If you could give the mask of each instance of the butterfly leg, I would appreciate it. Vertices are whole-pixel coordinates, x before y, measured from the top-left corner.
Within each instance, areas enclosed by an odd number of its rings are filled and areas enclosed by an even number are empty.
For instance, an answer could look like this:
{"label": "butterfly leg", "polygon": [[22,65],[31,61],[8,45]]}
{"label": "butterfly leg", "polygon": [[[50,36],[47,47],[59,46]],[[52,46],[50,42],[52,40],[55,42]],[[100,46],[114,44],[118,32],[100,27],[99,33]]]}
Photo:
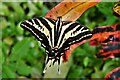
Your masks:
{"label": "butterfly leg", "polygon": [[45,73],[47,69],[47,65],[49,61],[50,60],[48,56],[45,58],[47,58],[45,62],[45,69],[44,67],[43,73]]}
{"label": "butterfly leg", "polygon": [[53,66],[54,64],[57,60],[56,58],[55,58],[54,62],[53,60]]}
{"label": "butterfly leg", "polygon": [[60,58],[59,56],[58,63],[58,74],[60,74]]}
{"label": "butterfly leg", "polygon": [[54,66],[55,62],[58,62],[58,74],[60,74],[60,61],[61,55],[60,57],[56,57],[54,61],[53,60],[53,64]]}

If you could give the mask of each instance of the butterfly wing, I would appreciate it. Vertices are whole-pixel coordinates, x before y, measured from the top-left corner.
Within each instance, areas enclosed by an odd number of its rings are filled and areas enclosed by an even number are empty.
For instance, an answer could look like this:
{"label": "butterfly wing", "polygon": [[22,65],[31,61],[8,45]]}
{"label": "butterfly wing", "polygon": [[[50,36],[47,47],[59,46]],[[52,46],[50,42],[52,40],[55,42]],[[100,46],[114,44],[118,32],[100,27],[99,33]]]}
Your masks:
{"label": "butterfly wing", "polygon": [[[58,48],[58,52],[57,50],[58,56],[53,57],[56,59],[53,62],[54,65],[54,62],[58,61],[58,66],[60,63],[61,52],[62,53],[63,53],[67,50],[69,49],[70,45],[74,44],[78,42],[80,42],[87,39],[91,37],[92,35],[91,31],[86,27],[76,22],[66,22],[68,21],[61,22],[59,17],[57,21],[47,18],[34,18],[32,19],[26,20],[21,23],[21,27],[27,30],[33,34],[38,40],[39,41],[43,44],[41,44],[46,50],[47,55],[48,53],[48,59],[46,60],[46,64],[48,63],[50,59],[49,57],[49,53],[52,53],[52,49],[57,46]],[[46,66],[43,72],[44,74],[47,68],[47,66]],[[58,67],[58,71],[59,73],[59,69]],[[62,23],[62,25],[59,24]],[[57,32],[57,37],[56,35]]]}
{"label": "butterfly wing", "polygon": [[21,23],[21,27],[25,29],[26,30],[27,30],[33,34],[36,39],[37,37],[37,40],[41,42],[42,48],[43,46],[46,50],[46,53],[48,53],[48,56],[51,51],[52,45],[52,36],[51,38],[52,34],[52,31],[54,27],[55,23],[55,21],[51,19],[43,18],[31,18],[33,19],[26,20]]}
{"label": "butterfly wing", "polygon": [[61,33],[61,35],[60,35],[58,43],[60,52],[63,53],[64,53],[64,51],[68,50],[70,46],[71,45],[82,41],[88,39],[92,37],[92,34],[90,30],[86,27],[77,22],[63,22]]}

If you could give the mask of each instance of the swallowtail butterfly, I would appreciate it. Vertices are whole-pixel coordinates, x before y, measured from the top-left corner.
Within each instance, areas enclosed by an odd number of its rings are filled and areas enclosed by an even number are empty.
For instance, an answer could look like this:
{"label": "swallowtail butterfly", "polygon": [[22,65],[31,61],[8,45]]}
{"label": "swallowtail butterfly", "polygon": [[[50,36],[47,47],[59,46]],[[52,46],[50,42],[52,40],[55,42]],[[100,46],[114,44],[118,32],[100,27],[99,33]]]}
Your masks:
{"label": "swallowtail butterfly", "polygon": [[[37,40],[41,42],[41,45],[44,49],[45,47],[46,52],[48,56],[46,61],[45,64],[46,65],[50,61],[52,61],[53,66],[55,62],[58,62],[58,67],[60,64],[60,60],[62,55],[66,56],[64,52],[69,49],[70,45],[74,44],[78,42],[80,42],[84,40],[88,39],[92,37],[92,34],[90,30],[86,27],[77,22],[66,21],[62,21],[62,17],[58,17],[57,21],[50,18],[34,18],[27,20],[26,20],[21,23],[21,27],[30,32],[37,38]],[[44,70],[43,72],[44,74],[47,68],[46,66]],[[59,66],[58,68],[58,73],[59,71]]]}

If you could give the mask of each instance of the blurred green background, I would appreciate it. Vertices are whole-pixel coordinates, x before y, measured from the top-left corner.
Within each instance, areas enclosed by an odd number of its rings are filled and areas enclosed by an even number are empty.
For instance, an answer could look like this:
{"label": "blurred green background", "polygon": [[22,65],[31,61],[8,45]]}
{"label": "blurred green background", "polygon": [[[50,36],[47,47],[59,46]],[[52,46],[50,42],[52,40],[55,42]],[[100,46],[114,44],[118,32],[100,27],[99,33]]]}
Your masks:
{"label": "blurred green background", "polygon": [[[43,67],[45,56],[46,56],[45,51],[41,46],[39,42],[28,32],[23,30],[20,26],[20,22],[26,19],[37,17],[41,17],[45,16],[48,11],[58,4],[57,2],[51,2],[53,3],[47,2],[0,2],[0,35],[1,37],[0,46],[2,50],[2,55],[0,55],[0,61],[2,64],[2,75],[0,72],[1,77],[6,78],[33,78],[41,78],[42,76]],[[66,72],[67,76],[64,78],[104,78],[106,74],[116,67],[120,66],[119,61],[120,63],[120,58],[109,59],[105,61],[96,58],[95,56],[98,52],[98,47],[95,47],[91,46],[87,43],[85,43],[78,47],[71,53],[72,57],[72,61],[70,68],[68,72]],[[113,15],[113,11],[112,8],[115,3],[113,2],[102,2],[97,5],[96,6],[91,8],[84,13],[78,20],[81,23],[87,26],[92,30],[94,27],[98,26],[113,25],[117,22],[120,22],[119,18]]]}

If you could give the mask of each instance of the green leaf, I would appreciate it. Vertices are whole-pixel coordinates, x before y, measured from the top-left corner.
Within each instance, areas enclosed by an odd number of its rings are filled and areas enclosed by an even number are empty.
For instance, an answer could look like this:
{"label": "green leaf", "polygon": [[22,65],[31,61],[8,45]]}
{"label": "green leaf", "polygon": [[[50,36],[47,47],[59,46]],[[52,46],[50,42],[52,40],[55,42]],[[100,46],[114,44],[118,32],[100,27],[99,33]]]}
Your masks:
{"label": "green leaf", "polygon": [[81,74],[82,75],[86,76],[87,75],[91,74],[93,71],[93,70],[87,67],[85,68],[83,68],[83,70]]}
{"label": "green leaf", "polygon": [[89,58],[87,57],[84,58],[84,63],[83,61],[85,68],[87,66],[89,62]]}
{"label": "green leaf", "polygon": [[4,63],[7,57],[7,50],[9,49],[8,45],[6,45],[4,41],[4,43],[1,42],[2,46],[2,63]]}
{"label": "green leaf", "polygon": [[71,73],[68,75],[68,78],[76,78],[80,77],[81,74],[83,70],[82,67],[75,67],[75,65],[72,69]]}
{"label": "green leaf", "polygon": [[14,71],[12,71],[10,67],[5,65],[3,65],[2,68],[2,78],[16,78],[16,75]]}
{"label": "green leaf", "polygon": [[104,72],[100,71],[101,72],[96,72],[92,74],[92,78],[104,78],[105,74]]}
{"label": "green leaf", "polygon": [[0,3],[0,15],[9,15],[9,10],[5,4],[4,3]]}
{"label": "green leaf", "polygon": [[18,74],[22,75],[27,76],[30,74],[31,74],[32,70],[32,68],[24,63],[25,62],[20,61],[22,62],[19,62],[19,66],[18,64],[17,69]]}
{"label": "green leaf", "polygon": [[20,59],[24,57],[29,54],[28,53],[28,52],[30,44],[30,39],[28,38],[26,38],[21,41],[16,43],[12,49],[12,51],[10,55],[10,61],[22,60]]}
{"label": "green leaf", "polygon": [[[14,21],[19,21],[19,20],[22,20],[23,17],[24,17],[24,12],[23,9],[20,7],[20,3],[14,2],[12,3],[13,2],[5,3],[5,5],[7,5],[7,7],[9,9],[9,19],[10,19],[10,21],[13,21],[14,22]],[[20,15],[18,16],[18,15]],[[10,9],[9,8],[10,8]]]}
{"label": "green leaf", "polygon": [[108,71],[108,69],[110,69],[114,68],[115,63],[113,63],[115,62],[110,60],[110,59],[108,60],[107,60],[105,65],[103,67],[103,71]]}
{"label": "green leaf", "polygon": [[20,23],[19,23],[16,28],[16,33],[22,35],[24,31],[23,28],[20,27]]}
{"label": "green leaf", "polygon": [[86,51],[83,49],[79,47],[78,47],[74,49],[73,54],[75,54],[77,56],[81,56],[86,55]]}
{"label": "green leaf", "polygon": [[101,11],[103,14],[108,15],[113,15],[112,12],[112,8],[114,4],[113,2],[107,3],[106,5],[106,2],[102,2],[97,5],[96,6],[100,12]]}

